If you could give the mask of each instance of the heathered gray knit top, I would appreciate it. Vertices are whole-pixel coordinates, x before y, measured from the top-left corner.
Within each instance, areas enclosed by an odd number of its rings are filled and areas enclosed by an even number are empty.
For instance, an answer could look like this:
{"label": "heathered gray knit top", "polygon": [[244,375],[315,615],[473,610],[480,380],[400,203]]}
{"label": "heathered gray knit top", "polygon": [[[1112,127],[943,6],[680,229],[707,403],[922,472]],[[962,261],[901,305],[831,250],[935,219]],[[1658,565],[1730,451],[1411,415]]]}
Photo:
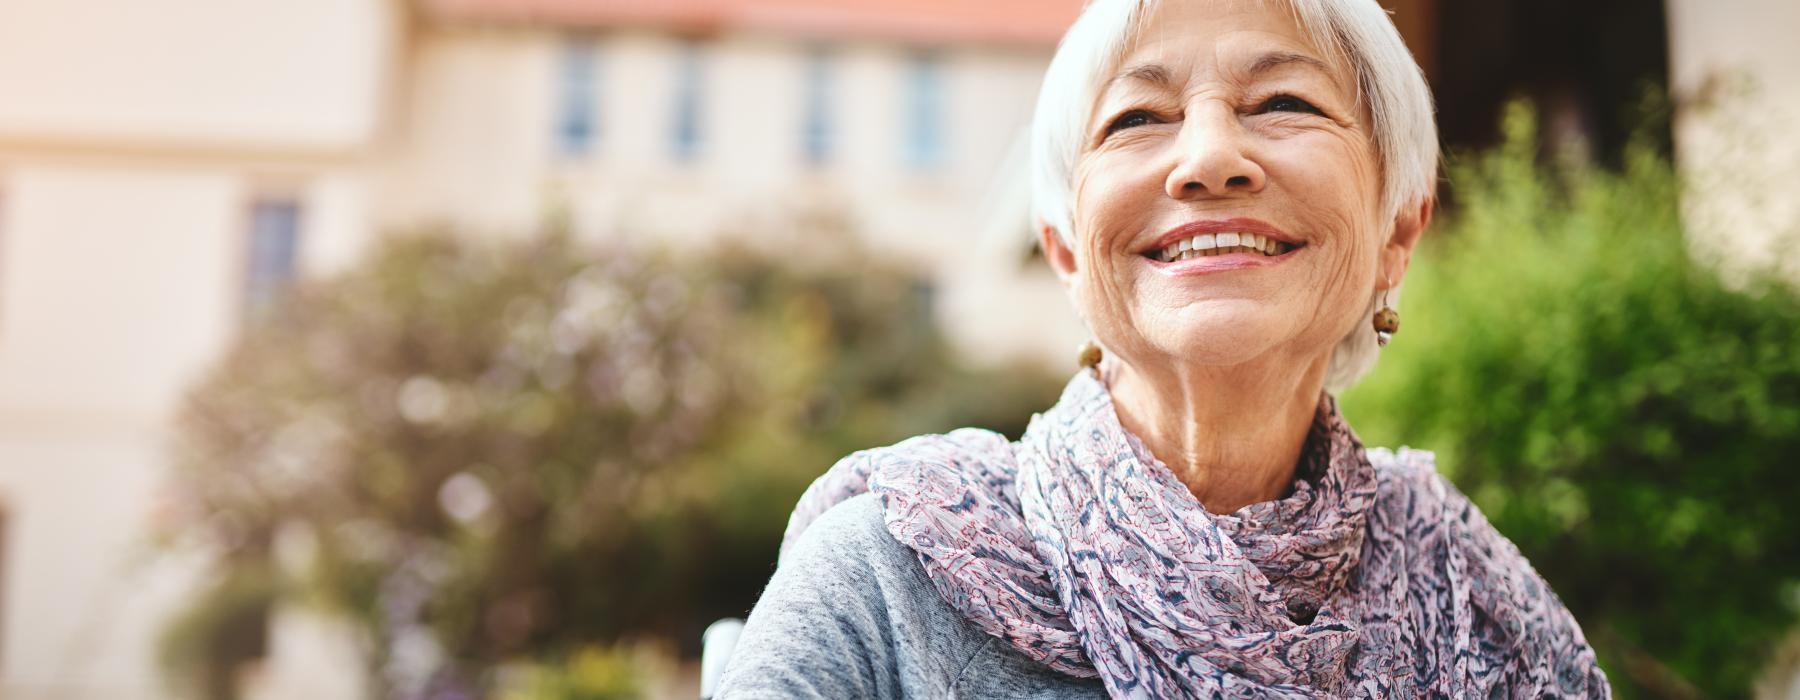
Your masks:
{"label": "heathered gray knit top", "polygon": [[1107,693],[1099,679],[1079,679],[1050,670],[964,620],[935,590],[913,552],[888,534],[879,501],[866,493],[834,506],[810,527],[780,565],[748,619],[722,679],[718,698],[1105,698]]}

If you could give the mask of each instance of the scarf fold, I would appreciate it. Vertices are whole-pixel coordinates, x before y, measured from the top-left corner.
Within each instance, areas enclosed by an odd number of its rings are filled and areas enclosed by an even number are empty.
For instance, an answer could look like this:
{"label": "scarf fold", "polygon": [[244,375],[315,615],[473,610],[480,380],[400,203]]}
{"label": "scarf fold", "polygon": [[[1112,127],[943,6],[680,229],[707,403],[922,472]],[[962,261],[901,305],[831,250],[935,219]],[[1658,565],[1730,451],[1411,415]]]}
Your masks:
{"label": "scarf fold", "polygon": [[[1517,600],[1534,575],[1520,558],[1484,595],[1472,602],[1466,558],[1457,546],[1444,547],[1443,562],[1419,562],[1409,553],[1422,537],[1447,534],[1420,522],[1468,517],[1387,496],[1389,508],[1376,508],[1384,477],[1340,415],[1330,394],[1322,394],[1288,495],[1222,515],[1210,514],[1171,471],[1122,427],[1101,376],[1082,370],[1070,381],[1057,405],[1035,417],[1018,443],[977,428],[924,436],[846,457],[808,488],[790,521],[784,550],[828,507],[867,490],[880,498],[890,533],[915,553],[936,589],[964,618],[1038,662],[1073,677],[1100,678],[1113,697],[1410,697],[1429,687],[1458,697],[1517,676],[1518,667],[1454,652],[1415,659],[1414,648],[1479,648],[1471,604],[1525,627],[1546,628],[1561,604]],[[1535,675],[1565,677],[1556,692],[1585,686],[1585,667],[1559,667]],[[1429,469],[1429,453],[1403,452],[1401,461]],[[1592,656],[1570,618],[1575,652]],[[1418,475],[1421,469],[1401,464],[1397,473]]]}

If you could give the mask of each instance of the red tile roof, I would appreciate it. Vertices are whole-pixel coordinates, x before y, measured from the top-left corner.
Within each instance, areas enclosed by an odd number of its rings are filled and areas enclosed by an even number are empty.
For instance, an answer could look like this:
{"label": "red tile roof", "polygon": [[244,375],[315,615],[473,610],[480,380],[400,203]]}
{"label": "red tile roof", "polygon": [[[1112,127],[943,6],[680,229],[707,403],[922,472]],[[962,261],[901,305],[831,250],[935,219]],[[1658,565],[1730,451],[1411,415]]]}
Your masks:
{"label": "red tile roof", "polygon": [[508,24],[531,24],[577,28],[647,28],[689,33],[710,33],[730,31],[761,31],[817,37],[869,38],[933,44],[960,43],[1053,46],[1081,10],[1082,0],[419,0],[427,16],[441,21]]}

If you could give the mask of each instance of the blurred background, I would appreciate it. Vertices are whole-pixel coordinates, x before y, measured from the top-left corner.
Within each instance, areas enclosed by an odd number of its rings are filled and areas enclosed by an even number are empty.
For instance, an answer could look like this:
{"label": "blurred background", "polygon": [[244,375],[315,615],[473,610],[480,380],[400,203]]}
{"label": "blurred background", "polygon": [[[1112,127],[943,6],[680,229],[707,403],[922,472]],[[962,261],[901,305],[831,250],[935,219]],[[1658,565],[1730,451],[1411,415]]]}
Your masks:
{"label": "blurred background", "polygon": [[[1031,239],[1024,136],[1041,74],[1080,0],[310,0],[0,0],[0,698],[569,698],[696,697],[700,633],[711,620],[745,614],[769,576],[785,519],[801,489],[846,452],[974,424],[1014,435],[1060,391],[1083,333]],[[1800,697],[1800,296],[1800,44],[1800,5],[1789,0],[1395,1],[1385,4],[1432,82],[1447,153],[1442,210],[1407,283],[1405,332],[1343,406],[1367,443],[1437,449],[1441,468],[1517,543],[1580,619],[1622,697]]]}

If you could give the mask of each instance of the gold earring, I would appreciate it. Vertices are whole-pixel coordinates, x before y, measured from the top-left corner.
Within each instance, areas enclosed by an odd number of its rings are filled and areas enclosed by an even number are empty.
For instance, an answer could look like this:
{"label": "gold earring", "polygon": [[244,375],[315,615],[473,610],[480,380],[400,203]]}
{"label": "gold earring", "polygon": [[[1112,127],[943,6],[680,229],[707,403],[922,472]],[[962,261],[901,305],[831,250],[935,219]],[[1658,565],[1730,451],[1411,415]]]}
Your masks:
{"label": "gold earring", "polygon": [[1399,330],[1399,315],[1388,303],[1388,289],[1383,289],[1382,308],[1375,313],[1372,320],[1372,324],[1376,334],[1378,345],[1384,347],[1390,342],[1393,335]]}
{"label": "gold earring", "polygon": [[1078,365],[1083,368],[1097,368],[1103,357],[1103,353],[1100,347],[1094,341],[1090,340],[1083,343],[1078,350]]}

